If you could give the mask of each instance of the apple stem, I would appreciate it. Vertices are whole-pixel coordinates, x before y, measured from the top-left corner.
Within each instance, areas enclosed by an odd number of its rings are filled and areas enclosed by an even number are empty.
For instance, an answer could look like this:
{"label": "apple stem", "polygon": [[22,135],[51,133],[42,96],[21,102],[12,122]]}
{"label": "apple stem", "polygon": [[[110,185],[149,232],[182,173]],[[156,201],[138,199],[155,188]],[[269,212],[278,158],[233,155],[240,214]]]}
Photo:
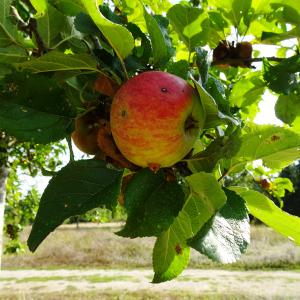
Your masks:
{"label": "apple stem", "polygon": [[149,169],[155,173],[157,173],[161,166],[159,165],[161,164],[155,163],[149,163],[148,165]]}

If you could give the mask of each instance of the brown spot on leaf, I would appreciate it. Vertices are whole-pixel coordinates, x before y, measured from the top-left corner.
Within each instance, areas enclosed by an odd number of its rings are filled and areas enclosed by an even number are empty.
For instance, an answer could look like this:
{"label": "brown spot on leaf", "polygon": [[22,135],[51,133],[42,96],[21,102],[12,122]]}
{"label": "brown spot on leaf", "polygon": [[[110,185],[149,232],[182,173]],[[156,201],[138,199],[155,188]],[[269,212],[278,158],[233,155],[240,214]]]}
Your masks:
{"label": "brown spot on leaf", "polygon": [[276,141],[280,139],[280,137],[276,135],[273,135],[271,138],[272,143],[273,142]]}
{"label": "brown spot on leaf", "polygon": [[182,255],[183,251],[182,250],[182,246],[181,248],[180,244],[178,244],[175,246],[175,250],[177,254]]}

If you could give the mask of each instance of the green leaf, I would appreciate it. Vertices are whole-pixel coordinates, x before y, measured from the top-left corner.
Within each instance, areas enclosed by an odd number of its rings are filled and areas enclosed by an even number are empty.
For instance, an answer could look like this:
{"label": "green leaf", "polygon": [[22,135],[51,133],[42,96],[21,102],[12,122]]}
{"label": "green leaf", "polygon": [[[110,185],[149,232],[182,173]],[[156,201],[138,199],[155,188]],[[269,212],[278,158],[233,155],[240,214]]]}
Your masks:
{"label": "green leaf", "polygon": [[212,174],[202,173],[197,173],[185,178],[190,188],[190,194],[184,205],[183,209],[179,213],[170,227],[159,236],[155,244],[153,252],[153,266],[155,273],[153,281],[156,283],[173,279],[181,273],[188,263],[189,251],[186,241],[196,235],[196,234],[202,227],[226,202],[226,196],[218,183]]}
{"label": "green leaf", "polygon": [[291,24],[300,24],[300,5],[299,1],[287,0],[288,1],[280,0],[272,0],[270,5],[274,11],[277,11],[277,17],[280,21]]}
{"label": "green leaf", "polygon": [[206,128],[210,128],[215,127],[221,124],[227,123],[231,123],[238,126],[238,122],[234,119],[228,116],[227,116],[218,110],[218,107],[215,101],[212,97],[197,81],[193,79],[195,85],[199,94],[201,101],[203,109],[204,107],[205,116],[205,120],[204,129]]}
{"label": "green leaf", "polygon": [[83,33],[88,34],[96,35],[100,33],[98,28],[93,21],[90,16],[84,13],[79,13],[75,18],[74,22],[76,30],[77,30]]}
{"label": "green leaf", "polygon": [[201,77],[201,81],[203,86],[207,86],[206,85],[208,78],[208,73],[210,65],[209,61],[208,60],[208,51],[200,47],[196,47],[195,49],[196,55],[196,63]]}
{"label": "green leaf", "polygon": [[176,181],[168,182],[163,171],[161,171],[156,174],[147,168],[140,171],[130,180],[125,192],[125,205],[128,216],[125,227],[117,234],[122,236],[129,237],[158,236],[162,231],[167,230],[181,209],[184,203],[185,195],[180,185]]}
{"label": "green leaf", "polygon": [[126,58],[131,52],[134,47],[134,41],[132,36],[130,32],[123,26],[112,22],[105,18],[101,13],[97,4],[97,0],[81,0],[81,3],[84,7],[99,29],[105,37],[120,59]]}
{"label": "green leaf", "polygon": [[238,82],[234,84],[229,97],[229,100],[232,106],[235,106],[239,108],[243,108],[259,102],[265,90],[265,83],[262,79],[260,70],[256,72],[252,72],[247,74],[241,79]]}
{"label": "green leaf", "polygon": [[119,194],[123,171],[108,169],[104,161],[94,160],[83,160],[70,163],[56,174],[50,181],[42,196],[40,203],[38,212],[31,231],[28,241],[29,250],[34,251],[47,236],[67,219],[72,216],[83,214],[92,209],[102,206],[111,209],[117,205],[117,198]]}
{"label": "green leaf", "polygon": [[81,2],[81,0],[49,0],[49,2],[53,5],[60,11],[64,14],[67,15],[71,16],[75,16],[81,12],[85,12],[85,10]]}
{"label": "green leaf", "polygon": [[276,197],[280,197],[281,198],[285,196],[286,190],[290,192],[290,193],[294,192],[293,184],[291,180],[288,178],[287,178],[278,177],[273,180],[272,181],[272,195]]}
{"label": "green leaf", "polygon": [[36,59],[33,59],[29,61],[22,63],[15,64],[16,67],[23,70],[27,70],[33,73],[51,72],[58,71],[71,71],[78,70],[96,72],[101,72],[97,68],[97,62],[91,55],[85,54],[65,54],[61,52],[57,51],[52,51]]}
{"label": "green leaf", "polygon": [[276,169],[280,169],[290,164],[294,161],[300,158],[300,135],[292,130],[276,126],[268,125],[252,125],[251,127],[247,127],[240,136],[237,136],[232,139],[231,143],[235,143],[239,138],[241,145],[237,153],[230,161],[230,168],[233,169],[239,165],[256,160],[262,159],[265,166]]}
{"label": "green leaf", "polygon": [[170,9],[167,13],[167,17],[169,18],[170,22],[174,29],[178,34],[180,38],[185,44],[190,52],[194,51],[195,47],[200,46],[204,46],[205,42],[200,31],[201,31],[201,24],[204,19],[203,11],[198,8],[190,7],[187,5],[181,4],[177,4],[170,8]]}
{"label": "green leaf", "polygon": [[47,143],[62,139],[72,131],[74,112],[65,98],[64,90],[58,87],[57,83],[49,78],[41,76],[31,76],[20,73],[14,73],[6,77],[1,89],[0,96],[0,128],[6,131],[13,136],[23,141],[32,141],[36,143]]}
{"label": "green leaf", "polygon": [[219,160],[224,159],[229,159],[233,157],[238,151],[241,145],[241,139],[238,138],[240,130],[236,130],[230,137],[227,136],[221,137],[215,140],[208,145],[205,150],[202,151],[193,156],[188,162],[189,169],[193,172],[198,172],[202,171],[210,173],[214,170]]}
{"label": "green leaf", "polygon": [[227,101],[226,91],[224,86],[219,79],[209,74],[207,82],[205,87],[208,92],[213,98],[216,102],[218,106],[218,109],[225,114],[230,114],[230,107],[228,99]]}
{"label": "green leaf", "polygon": [[47,8],[47,1],[45,0],[30,0],[30,1],[32,5],[36,11],[35,18],[39,18],[45,15]]}
{"label": "green leaf", "polygon": [[242,1],[236,0],[225,0],[221,1],[217,0],[208,0],[208,5],[212,7],[221,8],[225,10],[226,12],[226,17],[228,17],[235,27],[239,27],[238,26],[243,16],[246,16],[247,13],[250,8],[251,4],[251,0],[246,0]]}
{"label": "green leaf", "polygon": [[150,37],[153,53],[153,61],[154,65],[161,66],[168,62],[172,54],[170,49],[172,48],[172,44],[169,38],[165,28],[159,24],[158,19],[155,18],[150,15],[144,7],[144,16],[146,23],[147,29]]}
{"label": "green leaf", "polygon": [[294,73],[300,72],[300,55],[296,55],[289,58],[285,59],[281,62],[275,66],[271,65],[269,61],[266,58],[263,63],[264,67],[264,79],[267,83],[269,88],[278,93],[289,94],[294,87],[297,81],[297,77]]}
{"label": "green leaf", "polygon": [[64,24],[65,18],[65,16],[52,6],[48,4],[48,7],[44,14],[44,16],[37,19],[37,24],[39,33],[46,47],[47,48],[51,48],[56,42],[56,40],[55,40],[62,30]]}
{"label": "green leaf", "polygon": [[275,107],[275,111],[276,117],[283,121],[283,122],[287,124],[292,125],[295,120],[297,116],[300,116],[300,95],[295,92],[296,93],[292,93],[289,95],[280,95],[276,103]]}
{"label": "green leaf", "polygon": [[12,3],[12,0],[1,0],[0,3],[0,45],[2,46],[10,44],[13,44],[20,45],[19,41],[18,40],[18,29],[16,25],[11,22],[10,18],[11,14],[10,11],[10,7]]}
{"label": "green leaf", "polygon": [[28,56],[24,49],[14,46],[10,46],[5,48],[0,48],[0,63],[4,63],[6,64],[20,62],[24,61],[28,59]]}
{"label": "green leaf", "polygon": [[189,65],[187,61],[185,60],[181,60],[174,62],[170,62],[167,66],[167,72],[173,74],[186,80],[188,79]]}
{"label": "green leaf", "polygon": [[189,243],[190,246],[215,261],[222,263],[231,263],[236,262],[245,251],[250,243],[250,226],[248,214],[245,202],[241,197],[234,192],[224,188],[227,198],[227,202],[215,216],[205,224],[205,225]]}
{"label": "green leaf", "polygon": [[294,28],[288,31],[280,33],[269,32],[263,31],[261,35],[261,40],[265,43],[271,44],[275,44],[284,40],[300,37],[300,27],[299,25]]}
{"label": "green leaf", "polygon": [[250,190],[248,191],[239,191],[240,196],[245,200],[248,208],[251,214],[276,231],[292,240],[298,245],[300,245],[300,218],[289,214],[283,211],[272,202],[269,198],[262,194],[256,191]]}

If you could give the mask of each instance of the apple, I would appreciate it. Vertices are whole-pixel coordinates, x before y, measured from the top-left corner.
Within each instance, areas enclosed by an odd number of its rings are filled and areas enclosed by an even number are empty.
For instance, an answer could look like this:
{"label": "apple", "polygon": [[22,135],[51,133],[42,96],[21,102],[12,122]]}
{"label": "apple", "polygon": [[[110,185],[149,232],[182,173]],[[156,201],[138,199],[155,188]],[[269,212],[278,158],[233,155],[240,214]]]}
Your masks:
{"label": "apple", "polygon": [[98,148],[97,138],[99,127],[99,125],[95,117],[92,113],[88,113],[84,115],[79,117],[75,120],[75,129],[72,134],[71,136],[74,143],[77,147],[80,150],[85,153],[93,155],[100,151],[99,146]]}
{"label": "apple", "polygon": [[121,153],[130,161],[136,165],[143,167],[149,167],[154,171],[162,167],[170,167],[185,157],[191,150],[203,126],[204,120],[204,113],[199,96],[193,87],[181,78],[165,72],[157,71],[149,71],[140,74],[132,78],[122,85],[114,97],[111,108],[110,119],[111,131],[116,144]]}

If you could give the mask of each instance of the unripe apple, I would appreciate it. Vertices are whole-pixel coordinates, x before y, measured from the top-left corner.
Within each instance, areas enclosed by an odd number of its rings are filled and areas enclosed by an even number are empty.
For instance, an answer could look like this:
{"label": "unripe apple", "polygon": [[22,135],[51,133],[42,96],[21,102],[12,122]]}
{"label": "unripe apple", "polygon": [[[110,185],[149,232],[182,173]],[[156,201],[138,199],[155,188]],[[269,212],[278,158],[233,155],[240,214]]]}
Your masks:
{"label": "unripe apple", "polygon": [[204,120],[204,112],[198,95],[194,89],[183,79],[174,75],[165,72],[157,71],[148,71],[140,74],[132,78],[122,85],[114,97],[112,104],[110,118],[112,134],[117,146],[121,152],[128,160],[137,165],[143,167],[149,167],[153,169],[172,166],[186,156],[191,150],[203,126]]}

